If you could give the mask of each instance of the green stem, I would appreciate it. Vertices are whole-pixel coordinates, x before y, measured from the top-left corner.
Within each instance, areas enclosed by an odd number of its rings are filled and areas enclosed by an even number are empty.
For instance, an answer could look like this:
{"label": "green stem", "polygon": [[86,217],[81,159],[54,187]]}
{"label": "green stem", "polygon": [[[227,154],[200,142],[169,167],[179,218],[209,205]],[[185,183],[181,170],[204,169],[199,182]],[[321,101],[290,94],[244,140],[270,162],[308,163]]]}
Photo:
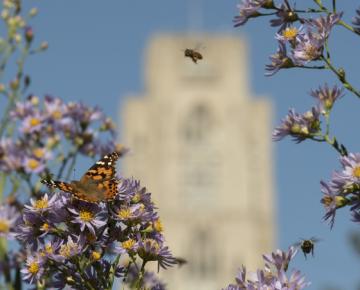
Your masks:
{"label": "green stem", "polygon": [[322,56],[321,58],[327,65],[330,70],[334,72],[334,74],[338,77],[339,81],[343,84],[345,88],[360,98],[360,92],[353,87],[346,79],[345,76],[345,72],[340,73],[338,69],[337,69],[331,64],[330,60]]}
{"label": "green stem", "polygon": [[4,191],[6,183],[6,173],[4,172],[0,172],[0,202],[4,201],[3,200],[4,195]]}
{"label": "green stem", "polygon": [[141,290],[142,285],[143,283],[143,279],[145,270],[145,266],[146,262],[147,261],[143,260],[141,268],[139,272],[138,280],[137,281],[135,285],[136,289],[137,290]]}
{"label": "green stem", "polygon": [[117,254],[117,256],[112,264],[112,265],[109,272],[109,285],[108,290],[111,290],[112,289],[115,277],[115,272],[116,268],[118,265],[121,255],[120,253],[118,256]]}
{"label": "green stem", "polygon": [[74,152],[71,158],[71,162],[66,175],[65,178],[65,180],[69,180],[69,179],[74,168],[76,162],[76,158],[77,156],[76,152]]}

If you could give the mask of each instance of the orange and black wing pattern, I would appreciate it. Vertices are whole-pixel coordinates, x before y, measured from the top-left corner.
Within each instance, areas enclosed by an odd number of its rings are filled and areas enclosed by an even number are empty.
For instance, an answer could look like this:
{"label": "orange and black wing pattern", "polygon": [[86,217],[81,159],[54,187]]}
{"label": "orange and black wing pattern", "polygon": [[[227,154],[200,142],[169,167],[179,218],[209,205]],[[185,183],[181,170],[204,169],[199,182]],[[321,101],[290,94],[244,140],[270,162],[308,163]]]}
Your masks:
{"label": "orange and black wing pattern", "polygon": [[57,188],[63,191],[71,193],[75,198],[92,203],[96,203],[104,201],[108,201],[114,199],[118,192],[118,181],[116,178],[116,170],[115,166],[116,162],[121,155],[117,151],[104,156],[91,167],[86,172],[79,181],[72,182],[71,184],[60,181],[44,180],[41,182],[52,188]]}
{"label": "orange and black wing pattern", "polygon": [[56,181],[49,179],[45,179],[41,180],[41,182],[46,185],[50,188],[56,188],[63,191],[73,194],[75,194],[75,189],[71,184],[61,181]]}

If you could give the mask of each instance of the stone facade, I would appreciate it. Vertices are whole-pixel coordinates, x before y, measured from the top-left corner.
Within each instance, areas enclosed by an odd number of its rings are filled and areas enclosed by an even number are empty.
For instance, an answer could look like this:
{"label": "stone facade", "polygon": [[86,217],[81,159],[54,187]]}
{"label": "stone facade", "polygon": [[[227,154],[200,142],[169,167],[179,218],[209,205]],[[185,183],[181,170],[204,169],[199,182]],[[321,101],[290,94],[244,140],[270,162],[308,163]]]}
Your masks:
{"label": "stone facade", "polygon": [[[275,233],[274,214],[273,165],[271,139],[271,106],[268,100],[251,97],[248,78],[248,53],[245,41],[233,36],[215,35],[187,36],[159,35],[151,40],[145,56],[145,95],[128,97],[121,110],[123,128],[122,142],[131,148],[131,152],[123,161],[123,175],[137,177],[146,185],[158,207],[168,244],[175,255],[186,259],[189,263],[180,268],[163,271],[162,275],[171,290],[199,290],[220,289],[232,281],[239,267],[243,264],[250,270],[262,264],[261,254],[273,250]],[[182,50],[194,47],[199,42],[206,47],[199,50],[205,58],[194,65],[190,58],[185,58]]]}

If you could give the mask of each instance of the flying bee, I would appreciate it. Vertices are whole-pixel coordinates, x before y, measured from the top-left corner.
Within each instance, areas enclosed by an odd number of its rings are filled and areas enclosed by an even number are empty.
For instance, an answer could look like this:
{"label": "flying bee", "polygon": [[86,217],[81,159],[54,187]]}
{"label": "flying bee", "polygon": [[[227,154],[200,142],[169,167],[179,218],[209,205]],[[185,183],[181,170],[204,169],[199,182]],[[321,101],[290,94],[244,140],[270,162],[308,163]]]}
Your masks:
{"label": "flying bee", "polygon": [[321,240],[315,237],[311,237],[310,239],[302,239],[298,242],[294,244],[294,246],[301,249],[304,254],[306,260],[307,256],[307,254],[310,254],[310,252],[313,257],[314,255],[314,247],[315,243],[319,242]]}
{"label": "flying bee", "polygon": [[194,63],[197,63],[197,61],[203,59],[203,58],[202,54],[195,49],[190,49],[188,48],[184,50],[184,56],[187,57],[191,58]]}

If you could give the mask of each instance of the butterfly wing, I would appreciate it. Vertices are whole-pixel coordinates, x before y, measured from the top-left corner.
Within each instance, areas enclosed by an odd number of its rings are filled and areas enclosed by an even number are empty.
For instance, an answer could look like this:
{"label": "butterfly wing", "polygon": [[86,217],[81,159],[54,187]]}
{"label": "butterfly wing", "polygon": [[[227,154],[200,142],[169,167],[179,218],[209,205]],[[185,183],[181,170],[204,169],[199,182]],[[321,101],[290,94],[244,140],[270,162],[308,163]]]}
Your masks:
{"label": "butterfly wing", "polygon": [[80,181],[82,182],[92,180],[90,181],[97,182],[105,182],[103,181],[114,179],[116,172],[115,164],[117,160],[120,156],[118,152],[113,152],[113,153],[106,155],[98,161],[91,167],[90,167],[82,177]]}
{"label": "butterfly wing", "polygon": [[116,196],[117,192],[118,182],[115,177],[116,173],[115,163],[121,155],[117,152],[113,152],[113,153],[106,155],[98,161],[91,167],[87,171],[80,180],[80,183],[86,185],[84,186],[89,188],[88,193],[89,194],[83,193],[74,194],[79,198],[91,202],[97,202],[105,200],[111,200]]}
{"label": "butterfly wing", "polygon": [[71,184],[64,182],[60,181],[56,181],[49,179],[48,180],[44,179],[45,180],[41,180],[41,182],[50,188],[56,188],[63,191],[73,194],[77,191],[76,190]]}

